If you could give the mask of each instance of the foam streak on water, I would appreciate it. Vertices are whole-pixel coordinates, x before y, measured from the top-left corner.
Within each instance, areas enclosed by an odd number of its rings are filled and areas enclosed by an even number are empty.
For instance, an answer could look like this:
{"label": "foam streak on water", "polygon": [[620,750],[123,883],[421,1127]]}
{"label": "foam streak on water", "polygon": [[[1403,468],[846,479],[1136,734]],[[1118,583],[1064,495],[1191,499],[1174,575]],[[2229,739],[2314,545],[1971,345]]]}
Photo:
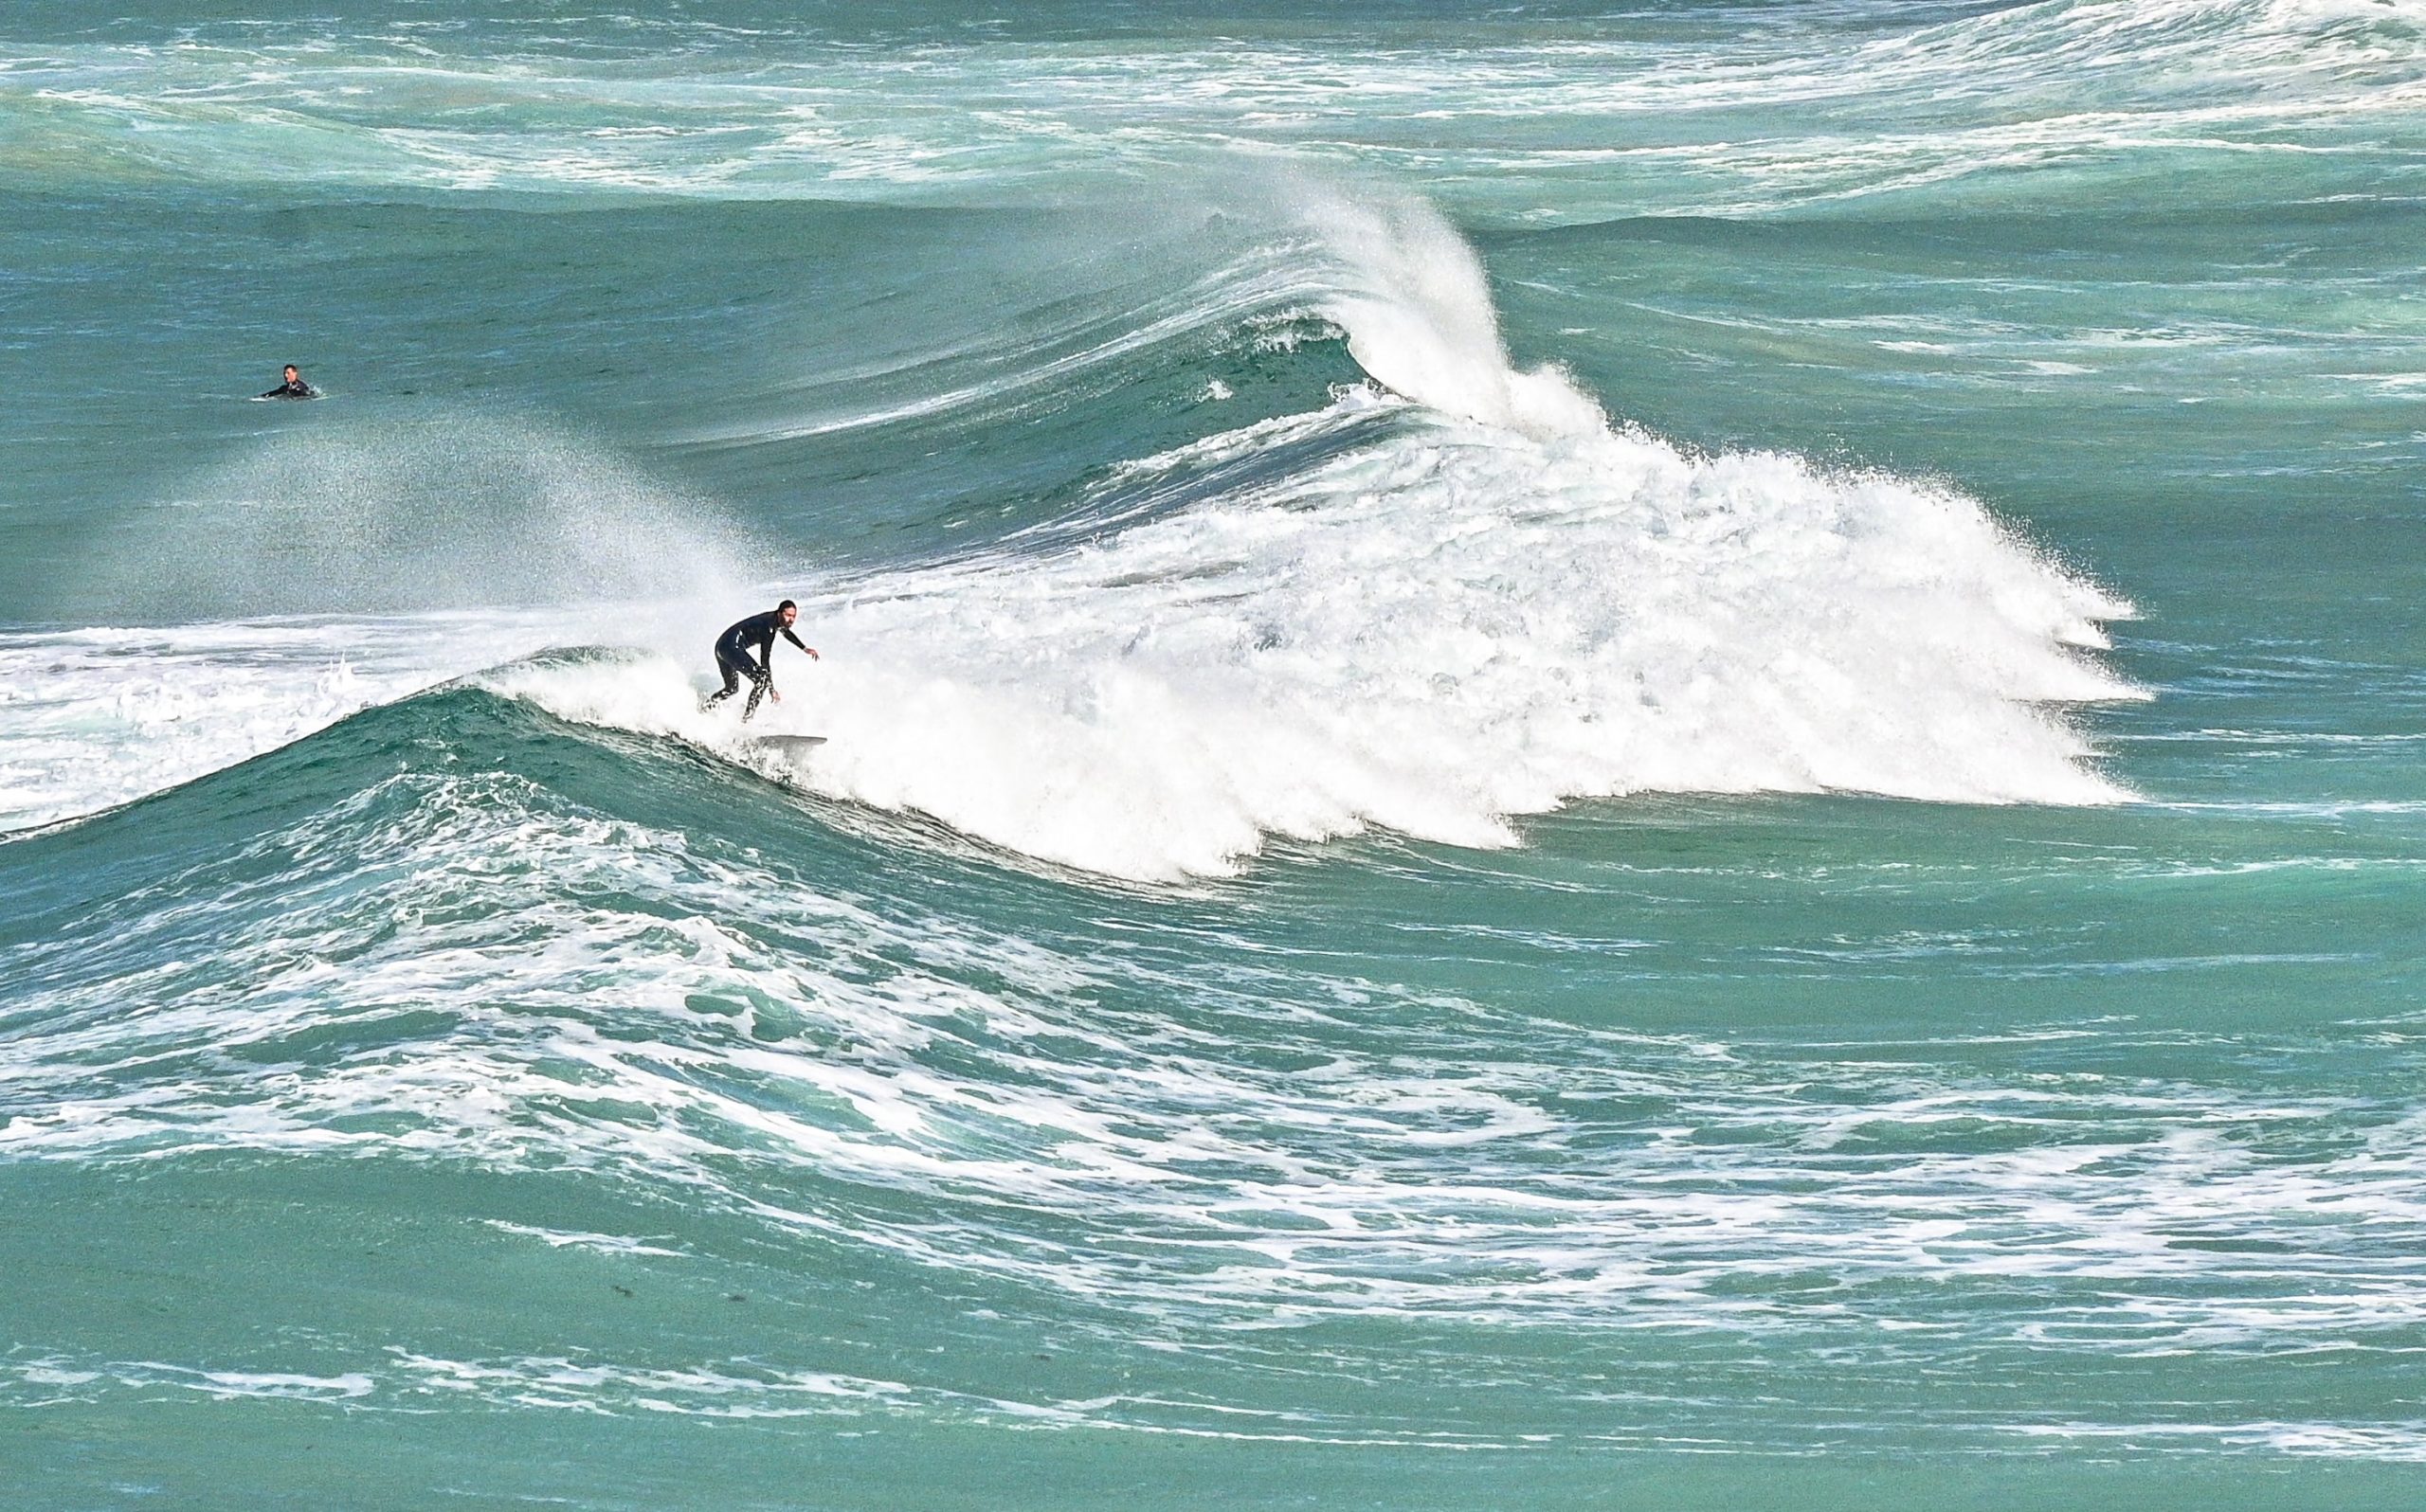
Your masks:
{"label": "foam streak on water", "polygon": [[[779,1222],[829,1226],[835,1215],[786,1210],[764,1184],[786,1167],[967,1207],[949,1240],[922,1226],[857,1234],[938,1265],[1001,1268],[1045,1284],[1252,1320],[1270,1307],[1474,1312],[1568,1325],[1809,1328],[1815,1320],[1711,1292],[1724,1277],[1816,1267],[1840,1276],[2101,1277],[2118,1286],[2285,1273],[2268,1241],[2317,1222],[2356,1227],[2336,1256],[2277,1298],[2159,1296],[2080,1335],[2125,1348],[2218,1346],[2284,1330],[2408,1327],[2424,1317],[2403,1246],[2426,1220],[2426,1173],[2398,1127],[2333,1177],[2272,1161],[2365,1106],[2356,1099],[2089,1075],[2031,1089],[1782,1048],[1619,1032],[1560,1035],[1555,1065],[1525,1057],[1533,1025],[1454,998],[1314,1006],[1320,983],[1276,967],[1186,985],[1150,957],[1077,955],[847,896],[819,897],[718,850],[566,813],[520,783],[402,777],[260,844],[297,860],[279,886],[286,904],[208,958],[176,947],[188,919],[136,920],[112,931],[112,951],[161,963],[93,987],[21,998],[9,1053],[10,1148],[47,1159],[160,1159],[218,1148],[314,1149],[614,1168]],[[1040,1258],[985,1216],[1002,1202],[1087,1226],[1108,1202],[1152,1264],[1073,1234]],[[365,1049],[257,1087],[246,1066],[286,1062],[337,1025]],[[1591,1107],[1615,1099],[1664,1107],[1618,1147],[1599,1144]],[[2010,1148],[1930,1155],[1937,1130],[1960,1127]],[[1181,1032],[1110,1005],[1168,999],[1185,1005]],[[1273,1073],[1233,1055],[1316,1054],[1320,1071]],[[113,1009],[123,993],[160,1006],[129,1025]],[[405,936],[374,926],[398,915],[425,921]],[[425,1002],[459,1004],[419,1030]],[[284,964],[233,973],[234,958]]]}
{"label": "foam streak on water", "polygon": [[[1896,1370],[1964,1351],[2136,1361],[2404,1347],[2426,1323],[2413,1256],[2426,1215],[2417,1116],[2376,1095],[2085,1070],[2017,1081],[1983,1069],[2011,1046],[2055,1058],[2075,1039],[2108,1056],[2193,1055],[2201,1036],[2112,1027],[1981,1038],[1942,1035],[1913,1049],[1557,1027],[1451,995],[1357,985],[1283,952],[1213,967],[1118,932],[1023,939],[871,891],[812,886],[725,842],[586,816],[527,783],[422,774],[396,778],[257,842],[283,870],[224,896],[244,928],[196,951],[191,914],[132,909],[17,957],[26,980],[62,983],[15,997],[0,1072],[12,1109],[0,1146],[11,1159],[118,1171],[235,1154],[565,1173],[638,1194],[667,1193],[693,1233],[734,1222],[774,1246],[806,1241],[1208,1340],[1332,1321],[1554,1331],[1569,1340],[1736,1337]],[[335,1391],[393,1403],[433,1387],[410,1359],[318,1382],[44,1358],[19,1388],[172,1385],[214,1394]],[[490,1360],[441,1367],[469,1391],[541,1395],[606,1411],[653,1381],[644,1366]],[[752,1369],[738,1378],[654,1379],[691,1411],[778,1412],[807,1384]],[[547,1247],[682,1259],[692,1244],[507,1226]],[[1114,1402],[1034,1404],[1066,1419],[1185,1427],[1186,1416]],[[907,1387],[830,1382],[842,1398],[876,1392],[888,1411],[959,1413]],[[2414,1458],[2420,1439],[2407,1431],[2340,1450]],[[128,964],[100,979],[76,965],[100,950]],[[2240,1429],[2174,1427],[2230,1443]]]}

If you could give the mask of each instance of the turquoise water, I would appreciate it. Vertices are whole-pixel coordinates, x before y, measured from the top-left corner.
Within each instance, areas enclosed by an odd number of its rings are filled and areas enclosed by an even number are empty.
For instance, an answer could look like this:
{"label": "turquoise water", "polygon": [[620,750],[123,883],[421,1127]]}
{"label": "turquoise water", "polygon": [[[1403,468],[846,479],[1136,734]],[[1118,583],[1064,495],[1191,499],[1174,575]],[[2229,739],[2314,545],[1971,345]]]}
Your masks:
{"label": "turquoise water", "polygon": [[[2420,521],[2426,517],[2426,7],[2349,0],[1934,5],[848,7],[394,4],[299,21],[244,7],[44,4],[0,19],[0,1504],[15,1507],[1729,1507],[1742,1505],[2409,1507],[2426,1491],[2426,803]],[[820,662],[785,649],[764,730],[828,737],[804,757],[696,709],[717,628],[790,595]],[[326,398],[250,404],[290,360]]]}

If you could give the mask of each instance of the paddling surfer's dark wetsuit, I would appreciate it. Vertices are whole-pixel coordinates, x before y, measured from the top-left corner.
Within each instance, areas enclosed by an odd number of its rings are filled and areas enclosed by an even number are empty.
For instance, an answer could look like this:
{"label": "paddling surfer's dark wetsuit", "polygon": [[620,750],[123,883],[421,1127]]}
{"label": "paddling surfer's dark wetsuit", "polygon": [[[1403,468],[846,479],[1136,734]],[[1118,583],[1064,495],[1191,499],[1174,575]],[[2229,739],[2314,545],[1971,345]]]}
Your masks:
{"label": "paddling surfer's dark wetsuit", "polygon": [[805,653],[810,650],[783,621],[783,609],[779,608],[739,621],[725,630],[715,644],[715,656],[723,678],[723,688],[705,700],[711,707],[736,693],[743,678],[751,680],[752,688],[742,716],[745,722],[754,714],[763,697],[771,691],[771,647],[778,633]]}
{"label": "paddling surfer's dark wetsuit", "polygon": [[[279,387],[258,396],[263,399],[315,399],[321,395],[298,375],[287,379]],[[291,372],[295,371],[291,368],[285,370]]]}

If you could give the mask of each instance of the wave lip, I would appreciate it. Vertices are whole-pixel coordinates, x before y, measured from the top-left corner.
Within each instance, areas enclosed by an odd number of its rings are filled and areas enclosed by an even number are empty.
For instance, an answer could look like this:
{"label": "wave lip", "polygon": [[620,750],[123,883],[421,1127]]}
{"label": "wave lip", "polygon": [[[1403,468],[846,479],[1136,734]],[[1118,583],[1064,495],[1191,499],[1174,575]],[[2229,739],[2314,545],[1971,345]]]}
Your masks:
{"label": "wave lip", "polygon": [[438,657],[497,655],[507,632],[484,623],[318,619],[226,622],[169,629],[110,626],[0,634],[0,834],[62,820],[148,795],[293,742],[369,706],[401,697],[438,679],[429,663]]}

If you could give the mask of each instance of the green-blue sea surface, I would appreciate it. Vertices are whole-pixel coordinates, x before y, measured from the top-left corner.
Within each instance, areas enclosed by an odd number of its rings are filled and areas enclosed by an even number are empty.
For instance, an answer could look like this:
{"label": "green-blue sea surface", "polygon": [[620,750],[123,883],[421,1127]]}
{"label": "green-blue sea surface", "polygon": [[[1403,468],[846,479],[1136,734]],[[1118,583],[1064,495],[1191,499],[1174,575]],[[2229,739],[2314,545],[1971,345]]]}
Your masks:
{"label": "green-blue sea surface", "polygon": [[[0,1507],[689,1509],[2416,1507],[2426,1489],[2426,4],[2408,0],[2052,0],[2038,4],[603,4],[402,0],[341,7],[20,0],[0,20]],[[775,703],[701,711],[718,630],[786,597],[819,660],[774,643]],[[293,362],[322,398],[256,401]]]}

